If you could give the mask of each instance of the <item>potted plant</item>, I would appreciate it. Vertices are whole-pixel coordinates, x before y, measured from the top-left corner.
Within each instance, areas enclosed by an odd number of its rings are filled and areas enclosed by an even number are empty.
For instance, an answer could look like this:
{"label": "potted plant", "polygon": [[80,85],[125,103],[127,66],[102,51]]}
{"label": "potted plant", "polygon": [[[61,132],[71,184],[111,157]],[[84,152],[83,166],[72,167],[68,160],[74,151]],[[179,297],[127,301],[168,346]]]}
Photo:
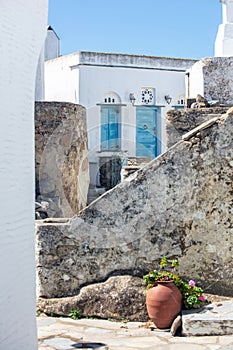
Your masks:
{"label": "potted plant", "polygon": [[151,271],[142,278],[147,284],[147,293],[146,302],[148,314],[151,320],[153,321],[157,328],[169,328],[176,316],[180,314],[182,308],[186,309],[199,308],[205,301],[202,288],[198,287],[192,279],[188,282],[181,279],[176,272],[176,268],[180,265],[177,259],[170,261],[165,257],[163,257],[160,262],[160,269]]}

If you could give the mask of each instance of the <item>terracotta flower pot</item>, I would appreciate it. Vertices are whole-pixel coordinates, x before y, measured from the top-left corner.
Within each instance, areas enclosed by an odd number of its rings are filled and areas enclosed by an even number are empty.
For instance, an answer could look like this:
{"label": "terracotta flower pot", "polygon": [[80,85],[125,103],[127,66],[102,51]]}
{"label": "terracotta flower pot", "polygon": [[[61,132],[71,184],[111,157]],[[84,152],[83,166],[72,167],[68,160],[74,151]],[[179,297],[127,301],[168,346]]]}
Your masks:
{"label": "terracotta flower pot", "polygon": [[179,289],[175,285],[172,281],[158,281],[156,286],[153,287],[148,290],[146,298],[147,311],[150,319],[153,321],[157,328],[161,329],[170,327],[173,321],[180,312],[182,305],[182,296]]}

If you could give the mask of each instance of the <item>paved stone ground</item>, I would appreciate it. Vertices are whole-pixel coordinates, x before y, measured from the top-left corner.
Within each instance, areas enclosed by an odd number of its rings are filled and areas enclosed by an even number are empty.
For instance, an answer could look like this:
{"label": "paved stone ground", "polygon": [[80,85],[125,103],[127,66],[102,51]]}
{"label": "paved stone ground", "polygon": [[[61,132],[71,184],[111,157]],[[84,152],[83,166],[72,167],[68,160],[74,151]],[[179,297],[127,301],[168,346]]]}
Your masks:
{"label": "paved stone ground", "polygon": [[134,322],[114,322],[105,320],[93,319],[86,319],[74,320],[67,318],[56,318],[41,316],[37,318],[38,324],[39,350],[61,350],[84,349],[115,350],[138,350],[142,349],[149,350],[216,350],[233,350],[233,335],[217,336],[207,336],[185,337],[177,336],[173,337],[170,332],[166,332],[157,330],[153,327],[149,327],[150,323]]}

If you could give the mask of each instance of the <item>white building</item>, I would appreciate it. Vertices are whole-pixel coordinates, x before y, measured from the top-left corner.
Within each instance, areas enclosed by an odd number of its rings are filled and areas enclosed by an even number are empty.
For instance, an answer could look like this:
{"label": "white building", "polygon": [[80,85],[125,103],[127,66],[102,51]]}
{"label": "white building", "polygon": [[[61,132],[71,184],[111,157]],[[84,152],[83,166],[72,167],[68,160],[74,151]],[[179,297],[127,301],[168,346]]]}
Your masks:
{"label": "white building", "polygon": [[219,26],[215,43],[215,57],[226,57],[233,56],[233,0],[219,0],[222,4],[222,22]]}
{"label": "white building", "polygon": [[165,130],[165,115],[169,108],[183,108],[185,96],[185,72],[197,61],[189,59],[182,59],[111,53],[81,52],[59,57],[45,62],[45,100],[50,101],[66,101],[80,104],[87,108],[87,120],[91,182],[92,187],[103,187],[108,189],[114,186],[120,179],[120,169],[122,162],[127,161],[128,157],[136,157],[147,161],[157,156],[166,149]]}

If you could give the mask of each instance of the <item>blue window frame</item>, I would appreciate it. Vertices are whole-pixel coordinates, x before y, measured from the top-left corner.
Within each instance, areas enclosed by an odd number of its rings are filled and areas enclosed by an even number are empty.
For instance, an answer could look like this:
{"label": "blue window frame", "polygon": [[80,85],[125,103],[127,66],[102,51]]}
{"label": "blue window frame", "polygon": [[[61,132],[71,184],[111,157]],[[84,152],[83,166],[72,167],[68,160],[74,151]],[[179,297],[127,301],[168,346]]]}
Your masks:
{"label": "blue window frame", "polygon": [[102,151],[107,150],[112,150],[110,151],[119,150],[120,148],[121,135],[120,112],[120,107],[118,106],[102,106],[101,109],[101,149]]}

